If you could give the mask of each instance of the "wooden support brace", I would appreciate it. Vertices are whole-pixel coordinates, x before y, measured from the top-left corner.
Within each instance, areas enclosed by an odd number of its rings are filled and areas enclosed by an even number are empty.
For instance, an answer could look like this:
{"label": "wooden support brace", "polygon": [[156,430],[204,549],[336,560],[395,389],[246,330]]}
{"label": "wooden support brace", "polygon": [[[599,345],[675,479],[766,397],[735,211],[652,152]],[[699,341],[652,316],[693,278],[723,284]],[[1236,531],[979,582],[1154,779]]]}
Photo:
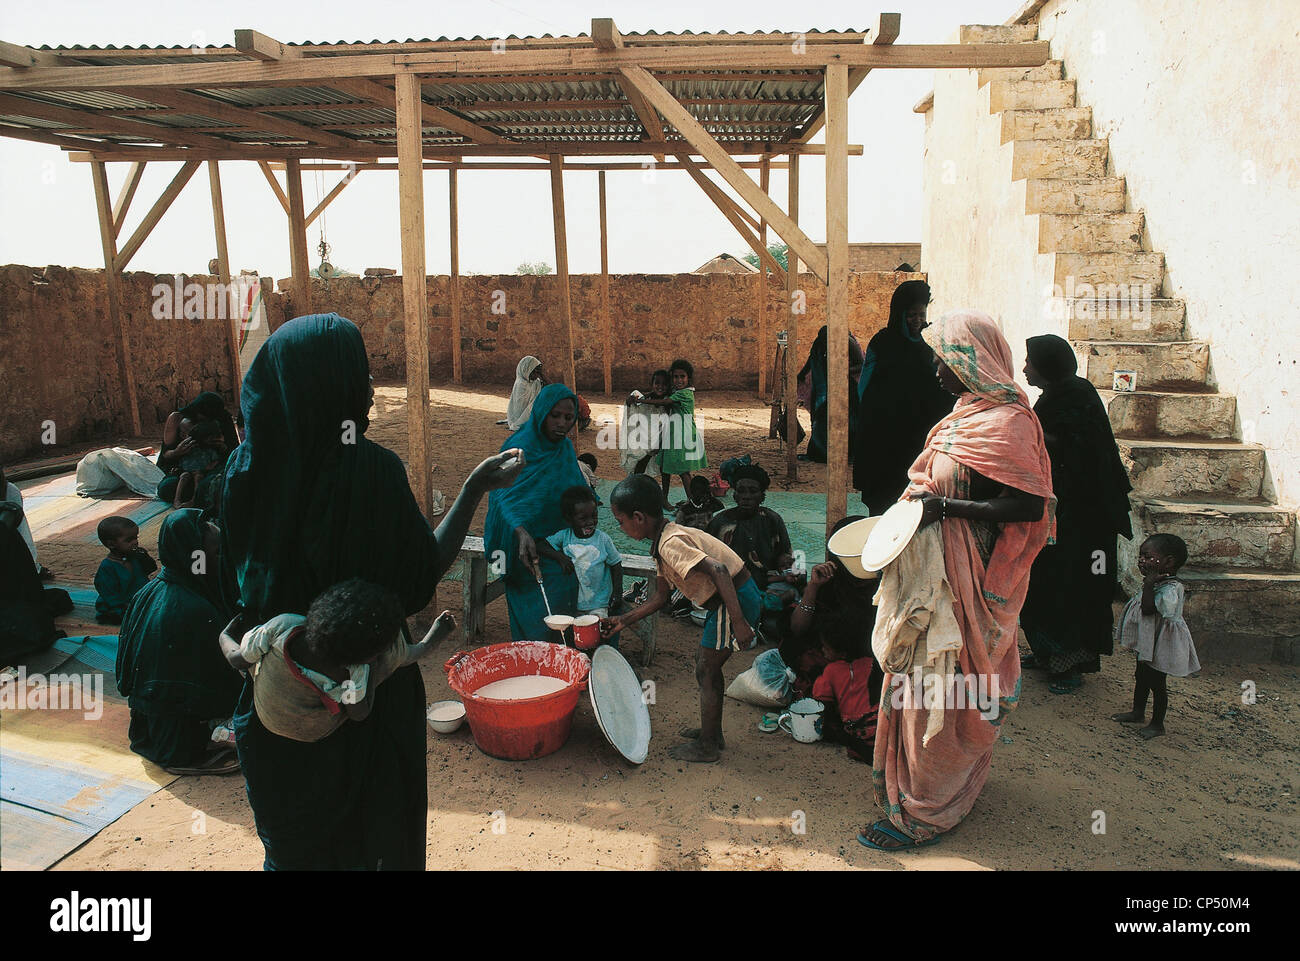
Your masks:
{"label": "wooden support brace", "polygon": [[[877,46],[891,45],[898,37],[901,30],[901,13],[879,13],[875,23],[869,31],[870,43]],[[801,143],[806,143],[821,130],[825,123],[826,115],[824,102],[808,122],[795,140]],[[849,70],[848,95],[852,94],[870,72],[870,67],[854,67]]]}
{"label": "wooden support brace", "polygon": [[784,272],[771,253],[748,228],[726,196],[689,157],[682,155],[679,159],[690,175],[710,198],[714,200],[719,209],[759,258],[762,267],[769,267],[779,276],[783,276]]}
{"label": "wooden support brace", "polygon": [[308,256],[301,173],[297,159],[290,159],[286,164],[286,176],[289,204],[289,215],[288,222],[292,277],[293,275],[295,316],[304,316],[312,313],[312,297],[310,267]]}
{"label": "wooden support brace", "polygon": [[[785,315],[786,319],[787,345],[785,355],[785,376],[784,399],[787,408],[786,445],[788,481],[795,482],[798,478],[798,452],[797,375],[802,357],[798,336],[798,319],[806,299],[798,288],[800,268],[797,252],[791,247],[787,252]],[[799,154],[791,153],[788,171],[788,204],[789,218],[797,224],[799,216]]]}
{"label": "wooden support brace", "polygon": [[601,260],[600,308],[601,312],[600,323],[602,335],[602,353],[605,395],[612,394],[612,357],[608,251],[606,174],[603,170],[598,173],[600,250]]}
{"label": "wooden support brace", "polygon": [[113,206],[112,215],[113,232],[115,238],[119,236],[130,205],[139,185],[146,164],[142,160],[133,163],[128,171],[126,179]]}
{"label": "wooden support brace", "polygon": [[[768,284],[767,267],[760,257],[757,285],[757,337],[758,389],[760,396],[766,398],[767,392],[767,377],[768,345],[769,340],[767,317]],[[765,194],[769,194],[770,172],[769,162],[765,157],[760,168],[760,188]],[[759,225],[758,242],[763,249],[767,250],[767,221],[761,221]]]}
{"label": "wooden support brace", "polygon": [[305,226],[309,227],[329,205],[352,181],[359,171],[354,165],[349,171],[316,206],[305,219]]}
{"label": "wooden support brace", "polygon": [[109,316],[114,332],[116,358],[127,406],[132,435],[139,437],[143,432],[131,352],[121,304],[121,274],[119,270],[106,170],[103,162],[93,164],[92,173],[105,267],[105,275]]}
{"label": "wooden support brace", "polygon": [[228,357],[231,365],[232,395],[237,410],[240,404],[241,376],[236,328],[241,319],[240,314],[242,305],[235,296],[231,281],[231,275],[224,216],[224,209],[218,161],[208,161],[209,176],[218,266],[218,276],[225,292],[224,300],[225,308],[224,313],[219,309],[217,319],[223,322]]}
{"label": "wooden support brace", "polygon": [[452,363],[453,371],[453,383],[460,384],[463,380],[461,345],[461,308],[459,264],[458,223],[458,188],[457,171],[453,169],[448,172],[449,182],[449,236],[450,256],[449,279]]}
{"label": "wooden support brace", "polygon": [[155,227],[175,199],[184,188],[200,164],[199,159],[186,162],[170,183],[117,255],[116,265],[119,272],[124,269]]}
{"label": "wooden support brace", "polygon": [[556,266],[560,307],[564,325],[564,335],[565,361],[561,371],[567,376],[566,384],[577,393],[572,323],[572,313],[563,186],[563,165],[561,156],[551,156],[551,187]]}
{"label": "wooden support brace", "polygon": [[258,165],[280,204],[286,216],[290,215],[290,207],[288,199],[272,171],[268,161],[259,161]]}
{"label": "wooden support brace", "polygon": [[826,71],[826,214],[828,277],[826,298],[828,423],[827,434],[827,492],[826,531],[828,538],[833,527],[846,513],[849,451],[848,294],[848,204],[847,133],[848,67],[833,64]]}

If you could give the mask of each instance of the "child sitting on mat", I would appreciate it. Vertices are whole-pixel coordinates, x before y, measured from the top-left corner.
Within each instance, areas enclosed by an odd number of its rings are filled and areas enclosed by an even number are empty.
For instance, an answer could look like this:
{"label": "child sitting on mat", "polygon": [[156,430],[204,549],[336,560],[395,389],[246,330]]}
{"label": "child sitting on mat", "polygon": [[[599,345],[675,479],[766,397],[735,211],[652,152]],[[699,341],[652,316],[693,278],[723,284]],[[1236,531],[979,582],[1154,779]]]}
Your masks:
{"label": "child sitting on mat", "polygon": [[280,614],[234,640],[243,615],[236,616],[220,635],[221,649],[231,667],[252,674],[254,707],[264,727],[273,733],[300,742],[321,741],[349,719],[364,720],[372,710],[375,689],[398,669],[418,660],[454,629],[456,621],[448,610],[439,615],[420,644],[408,644],[402,608],[395,593],[357,578],[332,586],[311,603],[306,615]]}
{"label": "child sitting on mat", "polygon": [[741,558],[721,541],[702,531],[668,521],[663,517],[661,492],[654,480],[644,475],[633,475],[618,484],[611,495],[611,508],[624,534],[635,539],[650,541],[658,575],[655,593],[649,601],[627,614],[601,622],[602,634],[617,632],[666,606],[673,586],[679,589],[694,603],[708,610],[696,662],[696,677],[700,689],[701,727],[681,732],[689,740],[669,751],[674,759],[693,762],[716,762],[725,746],[722,729],[723,683],[722,666],[733,652],[753,647],[761,604],[759,592]]}
{"label": "child sitting on mat", "polygon": [[97,528],[97,537],[110,553],[101,563],[93,580],[98,594],[95,604],[97,622],[101,624],[120,625],[127,606],[136,593],[148,583],[150,575],[157,570],[157,563],[138,543],[139,527],[128,518],[115,515],[102,519]]}
{"label": "child sitting on mat", "polygon": [[688,491],[688,499],[677,507],[675,518],[675,523],[703,530],[707,529],[715,514],[724,510],[726,505],[713,494],[709,479],[703,473],[692,477]]}
{"label": "child sitting on mat", "polygon": [[173,506],[179,508],[194,506],[199,492],[212,473],[223,467],[229,452],[224,441],[220,425],[214,421],[205,420],[193,425],[187,418],[180,422],[180,436],[182,440],[187,437],[195,439],[196,444],[180,461],[182,472],[179,476]]}
{"label": "child sitting on mat", "polygon": [[[604,619],[622,606],[622,557],[609,535],[597,528],[598,508],[594,494],[588,487],[574,486],[565,490],[561,496],[561,512],[568,525],[549,537],[537,542],[539,554],[557,562],[565,572],[576,575],[578,584],[577,615],[593,614]],[[617,648],[617,636],[604,639]]]}

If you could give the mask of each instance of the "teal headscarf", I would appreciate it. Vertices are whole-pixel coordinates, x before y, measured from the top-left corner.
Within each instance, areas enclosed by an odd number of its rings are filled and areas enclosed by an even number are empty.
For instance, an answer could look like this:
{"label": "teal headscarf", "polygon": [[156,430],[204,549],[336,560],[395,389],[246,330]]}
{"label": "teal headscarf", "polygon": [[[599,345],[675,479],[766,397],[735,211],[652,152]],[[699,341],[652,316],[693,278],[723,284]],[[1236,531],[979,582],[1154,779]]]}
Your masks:
{"label": "teal headscarf", "polygon": [[542,428],[547,417],[556,404],[568,398],[577,410],[577,396],[564,384],[556,383],[545,386],[534,401],[529,421],[502,444],[500,451],[519,447],[524,453],[527,465],[511,487],[491,491],[484,535],[485,548],[489,557],[497,550],[503,551],[507,560],[507,570],[513,569],[517,560],[512,549],[514,528],[522,526],[536,539],[548,537],[566,524],[560,510],[560,496],[568,487],[585,485],[572,442],[566,436],[555,443],[547,439]]}
{"label": "teal headscarf", "polygon": [[118,690],[129,699],[130,709],[148,714],[203,719],[229,716],[235,706],[242,683],[240,675],[229,667],[219,649],[218,635],[229,619],[229,613],[221,603],[216,581],[217,558],[207,558],[202,552],[204,523],[200,509],[175,510],[164,522],[159,535],[159,557],[163,565],[159,575],[136,594],[127,608],[120,633],[116,670]]}

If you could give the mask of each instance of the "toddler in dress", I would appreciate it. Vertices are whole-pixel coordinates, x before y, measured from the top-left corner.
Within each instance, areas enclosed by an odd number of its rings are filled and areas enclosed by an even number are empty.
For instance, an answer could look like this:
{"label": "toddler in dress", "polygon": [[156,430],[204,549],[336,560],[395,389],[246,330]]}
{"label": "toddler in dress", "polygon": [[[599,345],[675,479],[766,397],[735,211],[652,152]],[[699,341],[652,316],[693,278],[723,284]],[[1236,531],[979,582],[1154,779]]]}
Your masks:
{"label": "toddler in dress", "polygon": [[1151,722],[1139,731],[1143,738],[1150,739],[1165,734],[1164,721],[1167,703],[1166,676],[1184,677],[1199,671],[1200,666],[1193,641],[1183,616],[1185,586],[1174,576],[1187,560],[1187,546],[1181,538],[1167,533],[1157,533],[1147,538],[1140,547],[1138,566],[1144,577],[1142,591],[1128,602],[1118,623],[1116,633],[1121,647],[1135,651],[1138,657],[1132,711],[1113,715],[1114,720],[1126,723],[1144,722],[1148,693],[1154,695]]}

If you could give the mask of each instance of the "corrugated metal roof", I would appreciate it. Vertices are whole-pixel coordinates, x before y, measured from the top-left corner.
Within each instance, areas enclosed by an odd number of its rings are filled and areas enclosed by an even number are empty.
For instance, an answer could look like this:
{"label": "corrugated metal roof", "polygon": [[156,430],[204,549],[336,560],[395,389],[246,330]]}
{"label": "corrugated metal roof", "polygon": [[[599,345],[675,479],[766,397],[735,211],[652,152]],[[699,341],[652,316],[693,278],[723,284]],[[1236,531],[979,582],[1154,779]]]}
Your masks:
{"label": "corrugated metal roof", "polygon": [[[214,101],[211,116],[191,96],[170,106],[149,101],[147,87],[126,88],[129,94],[95,89],[5,90],[5,124],[39,132],[63,128],[87,131],[107,144],[147,141],[203,152],[202,143],[274,147],[312,144],[331,156],[346,152],[339,138],[370,150],[394,142],[396,119],[387,93],[370,102],[356,84],[339,89],[324,81],[285,86],[211,86],[210,70],[203,86],[166,88]],[[448,111],[496,136],[521,143],[632,143],[649,138],[616,75],[593,73],[549,79],[539,72],[537,79],[515,66],[509,75],[425,77],[421,85],[425,103]],[[805,125],[819,113],[824,88],[820,72],[809,70],[729,70],[703,66],[656,72],[661,82],[720,142],[778,144],[795,141]],[[68,65],[194,65],[248,61],[250,56],[231,46],[73,46],[41,47],[59,54]],[[477,36],[397,41],[348,41],[287,44],[310,59],[365,53],[487,49],[497,38]],[[794,36],[790,31],[675,33],[622,33],[625,45],[692,44],[703,50],[715,43],[777,43]],[[436,125],[437,116],[426,111],[424,144],[449,147],[473,145],[477,139]],[[592,46],[589,37],[544,34],[500,39],[544,49]],[[864,32],[807,30],[802,35],[826,42],[862,43]],[[97,125],[97,117],[140,121],[140,135],[123,134],[120,122]],[[680,135],[665,123],[665,139],[680,141]],[[178,130],[176,142],[167,140],[171,128]],[[185,128],[199,128],[181,137]]]}

